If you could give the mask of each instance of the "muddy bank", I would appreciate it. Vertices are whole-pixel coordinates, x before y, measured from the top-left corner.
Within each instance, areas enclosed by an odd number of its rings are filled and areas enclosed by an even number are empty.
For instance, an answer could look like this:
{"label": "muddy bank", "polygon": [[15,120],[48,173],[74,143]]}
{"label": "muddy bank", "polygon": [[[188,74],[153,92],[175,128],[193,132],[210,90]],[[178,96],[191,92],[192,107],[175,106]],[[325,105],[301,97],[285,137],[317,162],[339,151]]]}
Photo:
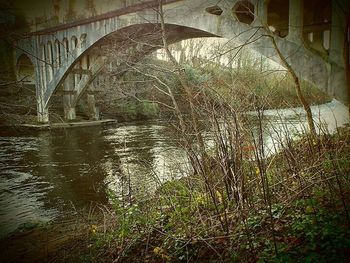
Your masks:
{"label": "muddy bank", "polygon": [[[10,235],[0,240],[1,262],[14,263],[52,262],[80,262],[80,256],[88,251],[89,243],[89,237],[93,230],[94,224],[96,220],[86,218],[85,220],[70,219],[66,219],[62,221],[42,226],[37,225],[29,226]],[[66,261],[68,256],[70,261]]]}

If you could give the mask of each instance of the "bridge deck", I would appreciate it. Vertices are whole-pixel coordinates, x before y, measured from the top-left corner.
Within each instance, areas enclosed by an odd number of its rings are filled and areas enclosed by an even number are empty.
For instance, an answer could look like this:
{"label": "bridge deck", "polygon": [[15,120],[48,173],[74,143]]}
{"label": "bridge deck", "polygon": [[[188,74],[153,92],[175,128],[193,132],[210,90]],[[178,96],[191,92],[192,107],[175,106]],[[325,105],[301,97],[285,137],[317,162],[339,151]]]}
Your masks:
{"label": "bridge deck", "polygon": [[[149,1],[129,6],[116,10],[111,11],[107,13],[88,18],[75,21],[70,23],[64,24],[49,28],[33,32],[31,32],[27,34],[28,36],[37,35],[43,35],[63,30],[70,28],[79,26],[99,21],[123,15],[140,11],[156,7],[159,5],[159,1],[151,0],[153,1]],[[163,4],[169,4],[181,1],[183,0],[163,0]]]}

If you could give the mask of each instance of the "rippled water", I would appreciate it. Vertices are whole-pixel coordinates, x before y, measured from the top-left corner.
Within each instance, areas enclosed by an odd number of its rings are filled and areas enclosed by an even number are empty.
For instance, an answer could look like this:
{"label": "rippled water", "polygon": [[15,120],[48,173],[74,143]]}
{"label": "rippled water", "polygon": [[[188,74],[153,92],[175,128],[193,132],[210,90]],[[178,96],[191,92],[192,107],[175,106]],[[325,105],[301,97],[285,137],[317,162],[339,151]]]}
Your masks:
{"label": "rippled water", "polygon": [[[28,222],[44,222],[54,220],[84,207],[88,207],[93,202],[108,203],[108,189],[116,192],[121,191],[122,176],[130,178],[132,188],[145,193],[153,191],[159,183],[180,176],[186,168],[187,161],[184,153],[177,145],[173,135],[168,132],[164,122],[154,122],[143,124],[128,124],[106,129],[100,128],[82,128],[57,131],[35,132],[28,135],[12,130],[1,130],[0,137],[0,238],[15,230],[22,224]],[[285,131],[296,134],[305,128],[305,116],[300,108],[291,110],[271,111],[264,112],[267,118],[264,124],[266,149],[271,153],[277,149],[273,146],[278,138],[282,136]],[[335,101],[313,108],[315,119],[332,133],[336,126],[340,126],[350,121],[346,107]]]}
{"label": "rippled water", "polygon": [[0,142],[0,235],[3,236],[16,229],[22,224],[28,222],[43,222],[55,219],[62,215],[83,207],[89,206],[91,202],[107,202],[107,189],[119,192],[121,175],[130,176],[134,189],[142,187],[150,191],[156,187],[157,180],[164,181],[176,176],[175,170],[169,167],[178,167],[177,162],[185,163],[185,156],[175,145],[174,141],[165,130],[165,126],[160,123],[154,124],[143,124],[125,125],[114,128],[84,128],[56,131],[38,132],[32,136],[27,136],[12,130],[2,131]]}

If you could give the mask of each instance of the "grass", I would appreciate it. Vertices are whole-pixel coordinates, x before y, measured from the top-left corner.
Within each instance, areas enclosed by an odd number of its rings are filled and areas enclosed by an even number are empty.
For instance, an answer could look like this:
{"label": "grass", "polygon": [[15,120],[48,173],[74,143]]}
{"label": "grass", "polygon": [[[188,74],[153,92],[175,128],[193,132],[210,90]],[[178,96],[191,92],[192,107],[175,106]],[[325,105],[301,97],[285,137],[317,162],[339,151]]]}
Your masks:
{"label": "grass", "polygon": [[[259,75],[254,68],[234,72],[218,69],[199,69],[192,67],[185,67],[189,84],[194,94],[189,108],[188,98],[183,96],[178,79],[167,74],[159,75],[162,81],[174,90],[174,99],[182,103],[182,109],[192,109],[191,118],[182,123],[181,129],[173,127],[188,158],[190,176],[161,184],[154,194],[142,195],[127,187],[120,192],[128,194],[117,196],[110,192],[111,206],[101,208],[104,218],[100,224],[91,224],[88,231],[90,238],[84,240],[86,247],[79,258],[81,262],[294,262],[346,262],[350,250],[349,213],[350,129],[340,130],[334,135],[325,134],[315,137],[305,133],[298,143],[288,138],[278,141],[284,150],[273,156],[267,158],[264,149],[263,109],[294,106],[295,94],[290,80],[284,74]],[[151,103],[125,99],[113,105],[114,109],[127,119],[158,115],[158,105]],[[63,257],[57,256],[56,262],[78,262],[75,251],[62,249]],[[240,113],[253,109],[259,110],[254,124]],[[304,82],[304,91],[309,98],[313,97],[312,87]],[[204,133],[211,133],[211,143],[206,146]],[[329,99],[322,95],[311,100],[318,102]],[[199,115],[204,121],[200,124]]]}
{"label": "grass", "polygon": [[[196,174],[177,180],[164,183],[153,195],[137,199],[126,197],[122,199],[116,197],[112,199],[112,206],[106,209],[105,225],[97,227],[91,237],[92,242],[89,253],[81,258],[82,262],[110,262],[112,258],[118,262],[347,262],[350,251],[349,211],[350,133],[349,129],[345,129],[334,135],[324,135],[316,141],[308,137],[303,138],[297,142],[292,142],[276,155],[267,159],[267,167],[265,171],[257,169],[256,160],[245,160],[242,166],[245,184],[241,199],[230,198],[226,191],[223,178],[219,168],[211,161],[210,172],[213,177],[209,187],[201,174]],[[264,172],[268,183],[269,201],[264,197],[261,176]]]}
{"label": "grass", "polygon": [[[240,72],[223,72],[213,75],[213,69],[186,69],[188,85],[191,90],[191,98],[183,97],[185,104],[190,105],[192,117],[184,122],[181,113],[176,113],[180,124],[178,129],[174,128],[182,148],[187,153],[190,176],[161,184],[153,195],[142,196],[128,188],[122,190],[128,195],[111,198],[112,206],[107,208],[104,227],[96,230],[92,237],[93,241],[87,262],[108,262],[112,259],[116,262],[340,262],[346,262],[350,247],[349,214],[350,129],[339,130],[335,135],[323,134],[319,136],[303,133],[299,142],[294,142],[286,127],[280,132],[288,136],[277,141],[282,151],[272,156],[266,156],[264,130],[263,109],[292,105],[295,94],[291,80],[282,74],[267,77],[257,73],[253,67]],[[257,110],[257,117],[253,121],[242,113],[252,109]],[[312,96],[310,90],[314,88],[304,83],[307,98]],[[210,133],[211,143],[206,143],[205,133]],[[165,85],[171,86],[174,78],[170,78]],[[287,99],[280,94],[288,94],[287,90],[291,91]],[[182,93],[181,87],[175,87],[175,91]],[[275,96],[281,100],[276,103]],[[327,99],[321,96],[320,100]]]}

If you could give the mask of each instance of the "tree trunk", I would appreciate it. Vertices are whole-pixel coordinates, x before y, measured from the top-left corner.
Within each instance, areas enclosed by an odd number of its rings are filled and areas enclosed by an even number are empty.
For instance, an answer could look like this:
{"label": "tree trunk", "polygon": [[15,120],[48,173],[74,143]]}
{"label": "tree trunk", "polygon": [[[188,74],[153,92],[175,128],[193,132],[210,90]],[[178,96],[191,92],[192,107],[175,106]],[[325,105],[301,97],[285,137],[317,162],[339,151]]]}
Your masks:
{"label": "tree trunk", "polygon": [[194,131],[199,145],[200,151],[202,155],[205,154],[205,149],[203,137],[202,137],[198,127],[198,119],[196,115],[194,103],[192,90],[188,83],[186,74],[185,73],[183,69],[179,64],[171,53],[167,42],[166,31],[165,26],[164,15],[162,5],[162,1],[160,1],[159,8],[159,12],[162,36],[163,46],[170,61],[173,65],[178,73],[178,77],[181,84],[181,85],[185,91],[187,98],[189,102],[191,117],[192,122]]}
{"label": "tree trunk", "polygon": [[278,47],[274,38],[272,35],[268,35],[272,40],[273,45],[282,63],[287,69],[288,71],[291,75],[294,81],[295,87],[296,92],[299,100],[303,107],[306,113],[307,117],[308,124],[310,131],[313,136],[316,136],[316,131],[313,119],[312,112],[310,106],[308,102],[305,98],[302,92],[299,78],[298,77],[293,69],[289,64],[286,59],[283,55]]}

